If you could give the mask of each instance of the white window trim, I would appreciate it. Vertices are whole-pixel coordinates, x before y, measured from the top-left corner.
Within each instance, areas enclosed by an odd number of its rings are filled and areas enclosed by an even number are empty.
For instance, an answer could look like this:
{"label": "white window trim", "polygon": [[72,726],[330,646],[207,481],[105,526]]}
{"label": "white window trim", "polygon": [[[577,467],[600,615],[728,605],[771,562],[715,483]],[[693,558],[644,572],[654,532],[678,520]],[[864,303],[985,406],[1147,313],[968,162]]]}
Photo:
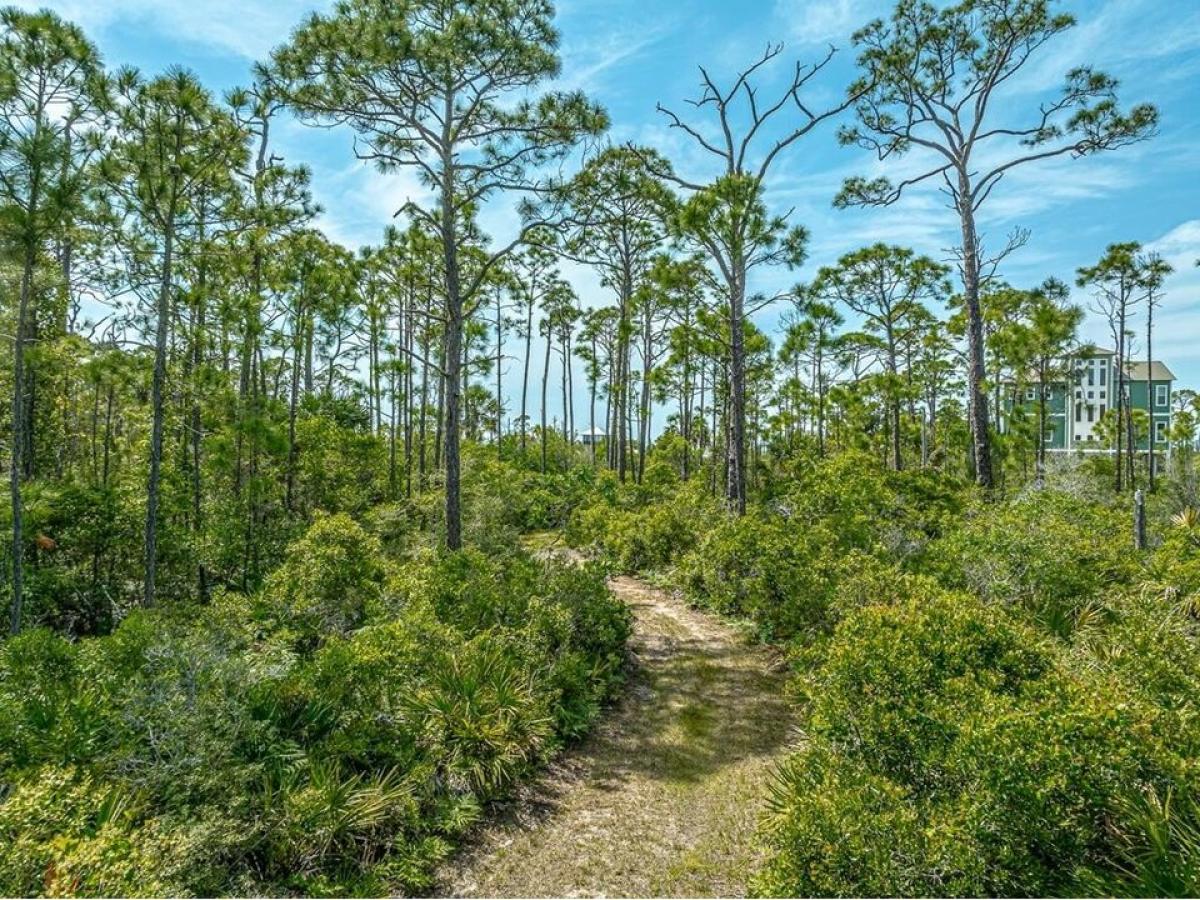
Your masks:
{"label": "white window trim", "polygon": [[1158,407],[1166,407],[1169,402],[1169,386],[1164,384],[1155,385],[1155,405]]}

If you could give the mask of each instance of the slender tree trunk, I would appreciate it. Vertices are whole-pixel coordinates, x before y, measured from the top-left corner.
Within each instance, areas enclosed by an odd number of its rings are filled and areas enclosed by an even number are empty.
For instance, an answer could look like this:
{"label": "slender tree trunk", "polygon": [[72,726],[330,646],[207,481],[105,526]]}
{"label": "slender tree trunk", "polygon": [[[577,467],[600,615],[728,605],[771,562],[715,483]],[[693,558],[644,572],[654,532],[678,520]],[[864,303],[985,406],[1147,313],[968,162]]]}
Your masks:
{"label": "slender tree trunk", "polygon": [[312,396],[314,389],[314,375],[313,352],[315,325],[315,317],[310,315],[307,320],[307,325],[304,335],[304,386],[305,396]]}
{"label": "slender tree trunk", "polygon": [[420,398],[418,425],[418,468],[419,490],[422,494],[426,490],[427,484],[427,441],[428,391],[430,372],[430,366],[428,362],[428,350],[427,341],[422,354],[424,358]]}
{"label": "slender tree trunk", "polygon": [[727,420],[727,449],[726,500],[739,516],[746,513],[746,387],[744,319],[745,267],[744,260],[735,260],[733,266],[736,275],[730,287],[729,307],[730,357],[729,410]]}
{"label": "slender tree trunk", "polygon": [[615,389],[614,369],[615,359],[610,351],[608,361],[608,367],[607,386],[605,394],[605,405],[604,418],[606,425],[605,441],[606,465],[611,471],[614,467],[615,432],[613,426],[615,421],[613,415],[613,393]]}
{"label": "slender tree trunk", "polygon": [[1122,292],[1120,309],[1118,317],[1118,331],[1116,353],[1116,370],[1115,377],[1117,393],[1117,401],[1115,427],[1115,476],[1114,480],[1115,492],[1121,493],[1123,486],[1123,475],[1124,464],[1123,446],[1126,409],[1124,384],[1125,308],[1124,283],[1120,288]]}
{"label": "slender tree trunk", "polygon": [[541,471],[544,475],[547,471],[547,461],[548,453],[547,443],[548,435],[547,416],[548,394],[548,385],[552,340],[551,328],[547,327],[546,332],[546,347],[542,377],[541,396],[541,431],[540,435],[541,441]]}
{"label": "slender tree trunk", "polygon": [[[203,424],[200,394],[193,385],[190,415],[190,436],[192,444],[192,509],[194,533],[198,542],[203,530],[202,440]],[[192,355],[191,366],[194,378],[199,374],[204,364],[206,355],[207,265],[202,263],[198,277],[195,333],[192,343]],[[208,599],[208,577],[204,559],[200,558],[197,567],[197,581],[200,600],[205,603]]]}
{"label": "slender tree trunk", "polygon": [[1038,433],[1035,460],[1035,483],[1039,489],[1044,485],[1045,477],[1045,439],[1048,419],[1047,410],[1047,397],[1048,377],[1047,368],[1049,361],[1044,358],[1039,360]]}
{"label": "slender tree trunk", "polygon": [[444,429],[445,477],[444,481],[445,503],[446,547],[453,551],[462,548],[460,447],[461,413],[462,340],[464,324],[462,299],[460,291],[455,213],[453,209],[454,187],[451,158],[448,153],[443,157],[442,212],[442,235],[445,260],[446,304],[447,317],[445,380],[446,389]]}
{"label": "slender tree trunk", "polygon": [[1149,417],[1148,448],[1148,488],[1150,493],[1154,493],[1156,471],[1155,448],[1154,398],[1153,394],[1152,349],[1152,337],[1154,302],[1154,297],[1152,292],[1147,295],[1147,322],[1146,326],[1147,346],[1147,370],[1145,379]]}
{"label": "slender tree trunk", "polygon": [[565,362],[567,382],[567,417],[569,422],[568,433],[568,442],[572,449],[573,456],[574,440],[576,431],[575,426],[573,371],[573,345],[572,336],[568,333],[566,340]]}
{"label": "slender tree trunk", "polygon": [[445,335],[442,335],[439,345],[439,364],[437,368],[437,389],[436,414],[434,422],[435,430],[433,445],[433,468],[435,472],[441,471],[442,467],[443,440],[445,416],[446,384],[445,366],[447,357],[446,340]]}
{"label": "slender tree trunk", "polygon": [[170,322],[176,202],[176,193],[173,187],[167,215],[163,256],[160,274],[161,282],[158,296],[155,353],[151,390],[152,422],[144,545],[145,569],[143,591],[143,606],[152,607],[155,601],[157,566],[157,534],[161,463],[163,446],[164,414],[163,395],[166,377],[167,341]]}
{"label": "slender tree trunk", "polygon": [[298,448],[296,436],[296,429],[298,414],[298,399],[302,366],[300,345],[304,340],[306,312],[302,306],[297,318],[297,334],[294,343],[295,350],[292,367],[288,416],[288,453],[285,486],[285,508],[290,512],[295,511],[295,480],[298,461]]}
{"label": "slender tree trunk", "polygon": [[402,372],[403,400],[404,455],[405,477],[405,496],[410,498],[412,494],[413,438],[412,409],[413,403],[413,376],[414,368],[412,360],[413,338],[413,307],[414,295],[410,284],[406,304],[402,312],[404,335],[401,343],[404,366]]}
{"label": "slender tree trunk", "polygon": [[644,476],[649,431],[652,355],[652,334],[650,316],[647,310],[643,327],[643,371],[638,416],[639,420],[637,484],[641,484]]}
{"label": "slender tree trunk", "polygon": [[901,402],[899,397],[895,395],[898,377],[897,364],[897,354],[893,332],[889,324],[887,330],[888,352],[888,371],[891,381],[888,401],[890,417],[891,443],[891,465],[894,471],[900,471],[902,467],[901,442]]}
{"label": "slender tree trunk", "polygon": [[526,448],[528,426],[527,409],[528,383],[531,354],[534,300],[531,285],[527,306],[527,313],[525,331],[525,352],[524,356],[521,398],[521,428],[520,445],[523,458]]}
{"label": "slender tree trunk", "polygon": [[568,378],[567,335],[565,329],[561,336],[559,349],[561,365],[560,376],[560,387],[562,400],[563,424],[562,422],[564,443],[569,444],[570,438],[568,416]]}
{"label": "slender tree trunk", "polygon": [[593,469],[596,465],[596,432],[595,428],[596,418],[597,383],[599,374],[595,367],[598,366],[597,342],[594,332],[591,343],[592,357],[589,370],[590,394],[589,429],[590,433],[589,442],[590,462]]}
{"label": "slender tree trunk", "polygon": [[618,351],[619,367],[616,382],[617,397],[614,404],[620,417],[618,433],[617,464],[620,482],[625,482],[627,467],[627,453],[629,444],[627,426],[627,399],[629,395],[630,366],[629,309],[632,298],[632,274],[627,263],[622,276],[618,330]]}
{"label": "slender tree trunk", "polygon": [[503,436],[503,406],[502,379],[503,344],[503,324],[500,289],[496,290],[496,330],[497,334],[496,355],[496,418],[495,429],[497,452],[498,458],[503,458],[502,440]]}
{"label": "slender tree trunk", "polygon": [[966,170],[959,169],[959,210],[963,242],[962,267],[964,294],[968,315],[968,380],[971,444],[974,461],[976,483],[985,490],[991,490],[994,484],[989,427],[988,400],[983,388],[985,380],[985,352],[982,315],[980,303],[980,285],[977,237],[972,206],[974,199]]}
{"label": "slender tree trunk", "polygon": [[25,436],[23,432],[25,424],[25,341],[31,301],[33,272],[36,260],[36,247],[30,239],[25,250],[14,344],[14,382],[12,412],[12,444],[10,450],[10,488],[13,524],[12,547],[12,590],[10,612],[10,632],[15,635],[21,631],[23,606],[23,559],[24,553],[22,492],[23,463],[22,456],[25,449]]}

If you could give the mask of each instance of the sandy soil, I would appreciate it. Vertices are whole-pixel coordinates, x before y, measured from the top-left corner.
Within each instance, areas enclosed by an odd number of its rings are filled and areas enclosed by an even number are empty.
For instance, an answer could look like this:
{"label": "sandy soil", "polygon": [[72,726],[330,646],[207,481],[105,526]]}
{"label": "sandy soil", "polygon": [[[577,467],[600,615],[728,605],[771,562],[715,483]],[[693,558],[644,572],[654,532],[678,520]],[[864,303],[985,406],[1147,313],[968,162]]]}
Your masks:
{"label": "sandy soil", "polygon": [[440,873],[438,895],[476,897],[744,896],[756,861],[754,830],[773,765],[786,751],[793,729],[783,687],[786,674],[768,649],[751,645],[727,623],[688,608],[680,599],[628,576],[612,580],[611,589],[629,604],[637,620],[631,649],[635,660],[622,700],[608,712],[588,739],[562,756],[513,800],[496,811]]}

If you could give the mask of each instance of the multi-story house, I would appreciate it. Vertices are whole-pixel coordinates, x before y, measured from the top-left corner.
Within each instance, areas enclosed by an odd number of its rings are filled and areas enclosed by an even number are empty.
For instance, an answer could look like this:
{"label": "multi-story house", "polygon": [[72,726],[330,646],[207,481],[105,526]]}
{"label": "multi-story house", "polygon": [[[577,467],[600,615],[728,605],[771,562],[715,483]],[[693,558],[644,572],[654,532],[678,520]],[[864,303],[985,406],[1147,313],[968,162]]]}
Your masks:
{"label": "multi-story house", "polygon": [[[1047,429],[1044,438],[1048,451],[1096,451],[1102,449],[1099,422],[1116,404],[1118,379],[1114,352],[1091,349],[1062,361],[1059,370],[1071,373],[1067,379],[1058,378],[1049,385],[1047,393]],[[1156,453],[1166,453],[1171,419],[1171,399],[1174,376],[1164,363],[1154,360],[1149,362],[1130,361],[1125,364],[1124,391],[1130,408],[1144,413],[1150,428],[1139,436],[1138,449],[1146,453],[1152,445]],[[1022,405],[1029,414],[1036,414],[1038,390],[1036,384],[1024,384],[1019,394],[1016,386],[1010,381],[1003,390],[1001,428],[1006,431],[1013,403]]]}

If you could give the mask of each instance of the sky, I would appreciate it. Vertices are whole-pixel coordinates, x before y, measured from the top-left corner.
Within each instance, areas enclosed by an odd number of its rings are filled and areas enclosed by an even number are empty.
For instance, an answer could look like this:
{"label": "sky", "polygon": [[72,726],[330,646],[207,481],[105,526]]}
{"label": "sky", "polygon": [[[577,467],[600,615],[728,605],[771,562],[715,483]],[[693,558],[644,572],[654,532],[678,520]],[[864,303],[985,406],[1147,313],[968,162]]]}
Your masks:
{"label": "sky", "polygon": [[[1073,66],[1088,64],[1119,78],[1122,105],[1152,101],[1161,111],[1160,131],[1151,141],[1088,159],[1061,158],[1015,171],[991,195],[979,223],[985,246],[999,246],[1013,228],[1029,229],[1029,243],[1006,259],[999,275],[1016,286],[1033,286],[1051,275],[1073,283],[1077,267],[1095,262],[1110,242],[1137,240],[1176,267],[1156,320],[1154,355],[1168,364],[1184,387],[1200,386],[1200,214],[1200,0],[1064,0],[1057,5],[1077,18],[1078,26],[1052,40],[1012,83],[994,112],[1006,123],[1024,123]],[[805,101],[816,107],[837,102],[854,75],[853,30],[890,10],[880,0],[559,0],[556,22],[561,34],[562,73],[556,87],[583,90],[609,110],[613,142],[635,141],[665,153],[681,173],[701,180],[713,174],[709,160],[655,109],[658,102],[700,123],[686,100],[699,96],[699,65],[724,84],[774,42],[783,42],[783,52],[762,77],[763,96],[789,76],[794,62],[812,63],[837,47],[833,60],[806,86]],[[131,64],[151,75],[175,63],[191,69],[216,93],[248,82],[253,61],[265,58],[311,12],[330,8],[329,0],[16,0],[17,6],[47,7],[81,25],[98,45],[109,67]],[[943,261],[957,239],[957,219],[935,188],[916,190],[887,210],[836,210],[831,202],[845,176],[885,172],[868,151],[840,147],[828,122],[793,145],[774,168],[767,187],[768,204],[811,232],[808,260],[798,271],[774,270],[757,273],[750,289],[773,295],[858,247],[878,241],[906,245]],[[352,247],[375,242],[403,202],[426,195],[408,174],[382,175],[354,158],[348,133],[308,128],[291,120],[278,129],[279,150],[289,163],[310,165],[316,199],[325,207],[318,224],[332,238]],[[612,302],[592,274],[576,266],[563,267],[588,307]],[[483,227],[499,239],[517,220],[512,204],[501,199],[482,213]],[[1106,322],[1089,312],[1082,337],[1109,345]],[[760,312],[755,321],[770,332],[782,311],[778,306]],[[896,175],[920,161],[906,158],[887,172]],[[1087,308],[1093,299],[1078,288],[1074,300]]]}

